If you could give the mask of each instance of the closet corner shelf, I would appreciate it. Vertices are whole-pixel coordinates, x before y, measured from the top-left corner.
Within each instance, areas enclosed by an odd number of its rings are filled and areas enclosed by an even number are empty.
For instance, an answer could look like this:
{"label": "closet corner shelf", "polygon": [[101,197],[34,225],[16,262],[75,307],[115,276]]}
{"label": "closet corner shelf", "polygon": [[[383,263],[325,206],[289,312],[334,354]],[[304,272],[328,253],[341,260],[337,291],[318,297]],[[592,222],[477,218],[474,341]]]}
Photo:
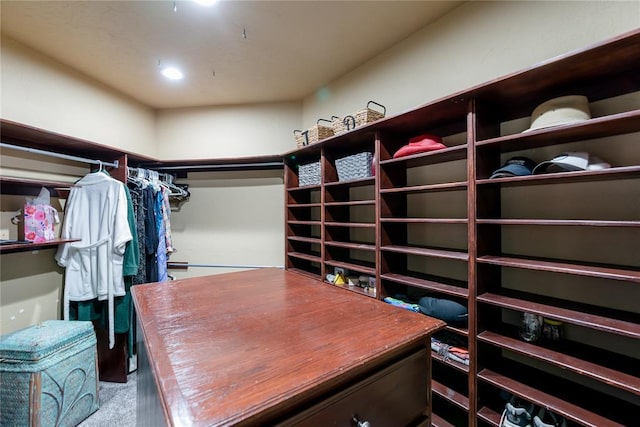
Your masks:
{"label": "closet corner shelf", "polygon": [[4,254],[7,253],[21,252],[34,251],[44,249],[49,249],[54,248],[61,244],[80,241],[80,239],[56,239],[51,241],[36,243],[20,243],[12,244],[0,245],[0,253]]}

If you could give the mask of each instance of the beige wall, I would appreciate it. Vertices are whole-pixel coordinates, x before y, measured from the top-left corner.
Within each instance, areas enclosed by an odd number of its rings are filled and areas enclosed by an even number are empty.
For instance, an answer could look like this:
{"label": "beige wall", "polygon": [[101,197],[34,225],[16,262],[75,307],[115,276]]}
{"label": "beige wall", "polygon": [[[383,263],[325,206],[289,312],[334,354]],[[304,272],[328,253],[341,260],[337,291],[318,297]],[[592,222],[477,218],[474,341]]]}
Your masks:
{"label": "beige wall", "polygon": [[191,199],[181,207],[179,212],[173,212],[171,221],[174,245],[178,251],[170,256],[170,260],[203,265],[185,270],[174,270],[169,273],[177,278],[181,278],[229,272],[237,269],[216,267],[245,265],[256,266],[284,266],[284,203],[283,176],[281,170],[266,171],[230,172],[204,172],[191,174],[189,179]]}
{"label": "beige wall", "polygon": [[156,148],[160,159],[224,158],[280,154],[292,148],[293,141],[292,130],[297,127],[301,120],[301,102],[286,102],[282,103],[220,106],[199,108],[161,110],[158,114]]}
{"label": "beige wall", "polygon": [[309,128],[320,118],[328,118],[332,115],[344,116],[364,108],[370,99],[387,106],[387,115],[395,115],[414,107],[528,67],[545,60],[640,27],[640,1],[504,1],[486,2],[474,1],[463,4],[432,25],[428,26],[318,91],[304,99],[303,127]]}
{"label": "beige wall", "polygon": [[0,116],[5,119],[102,144],[123,149],[135,153],[155,156],[155,114],[152,109],[132,100],[68,67],[9,38],[2,36],[1,43],[1,79]]}

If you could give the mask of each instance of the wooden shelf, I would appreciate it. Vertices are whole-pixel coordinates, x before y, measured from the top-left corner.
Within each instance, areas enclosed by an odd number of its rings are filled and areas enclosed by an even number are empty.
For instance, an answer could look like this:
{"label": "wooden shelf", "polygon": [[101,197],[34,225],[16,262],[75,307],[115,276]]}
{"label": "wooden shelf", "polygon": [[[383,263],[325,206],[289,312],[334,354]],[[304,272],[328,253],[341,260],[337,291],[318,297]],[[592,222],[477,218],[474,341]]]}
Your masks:
{"label": "wooden shelf", "polygon": [[488,331],[484,331],[477,335],[478,340],[487,343],[545,362],[555,365],[564,370],[576,373],[603,383],[635,394],[640,396],[640,378],[620,372],[615,370],[573,357],[519,340]]}
{"label": "wooden shelf", "polygon": [[8,253],[23,252],[57,248],[57,246],[64,243],[68,243],[80,241],[79,239],[56,239],[51,241],[36,243],[21,243],[0,245],[0,253],[4,254]]}
{"label": "wooden shelf", "polygon": [[354,206],[375,206],[375,200],[353,200],[355,201],[335,202],[325,202],[324,206],[327,207],[331,207]]}
{"label": "wooden shelf", "polygon": [[387,280],[416,288],[428,290],[467,299],[469,293],[467,288],[462,286],[455,286],[442,283],[437,281],[422,279],[404,275],[393,273],[385,273],[380,276],[382,280]]}
{"label": "wooden shelf", "polygon": [[376,298],[376,295],[374,295],[364,291],[364,289],[356,286],[351,287],[346,284],[342,285],[343,284],[334,284],[326,282],[324,282],[332,286],[338,287],[352,292],[372,298]]}
{"label": "wooden shelf", "polygon": [[319,185],[308,185],[306,186],[288,187],[286,190],[289,192],[300,192],[305,191],[320,190],[321,186]]}
{"label": "wooden shelf", "polygon": [[361,228],[375,228],[377,224],[373,223],[368,223],[346,222],[325,222],[325,226],[330,227],[340,227]]}
{"label": "wooden shelf", "polygon": [[467,145],[463,144],[434,151],[416,154],[409,156],[384,160],[380,160],[380,166],[385,167],[398,166],[408,168],[419,167],[453,161],[462,160],[466,158],[467,152]]}
{"label": "wooden shelf", "polygon": [[298,252],[289,252],[288,251],[287,256],[301,259],[306,260],[312,262],[321,262],[321,260],[320,256]]}
{"label": "wooden shelf", "polygon": [[469,332],[467,328],[465,328],[454,326],[448,324],[444,329],[457,334],[468,337],[469,336]]}
{"label": "wooden shelf", "polygon": [[483,178],[476,181],[478,186],[495,185],[546,185],[563,183],[582,182],[590,182],[611,180],[632,179],[637,179],[640,175],[640,166],[629,166],[625,167],[616,167],[595,171],[584,171],[553,173],[513,177],[488,179]]}
{"label": "wooden shelf", "polygon": [[501,414],[487,407],[481,407],[477,413],[478,418],[484,421],[493,426],[497,427],[501,427],[500,424]]}
{"label": "wooden shelf", "polygon": [[469,374],[469,367],[463,364],[452,360],[446,359],[441,355],[436,352],[432,351],[432,356],[433,360],[460,371]]}
{"label": "wooden shelf", "polygon": [[592,139],[635,132],[640,131],[640,109],[627,112],[596,118],[583,122],[541,129],[525,133],[497,137],[477,142],[476,146],[480,149],[487,147],[493,148],[498,147],[501,152],[506,152],[523,150],[567,143],[587,139]]}
{"label": "wooden shelf", "polygon": [[477,219],[477,224],[504,225],[526,225],[555,226],[572,226],[595,227],[618,227],[635,228],[640,227],[640,221],[590,220],[586,219],[582,220],[574,219],[561,220],[541,219]]}
{"label": "wooden shelf", "polygon": [[319,226],[321,225],[321,221],[316,220],[310,221],[302,221],[294,220],[290,220],[286,223],[293,225],[304,225]]}
{"label": "wooden shelf", "polygon": [[380,247],[382,251],[401,253],[410,255],[425,256],[439,258],[452,259],[464,261],[469,261],[468,253],[464,252],[449,250],[415,247],[409,246],[388,245]]}
{"label": "wooden shelf", "polygon": [[48,189],[52,197],[67,197],[73,183],[59,181],[41,180],[7,177],[0,177],[0,182],[1,194],[6,195],[33,196],[38,196],[42,187]]}
{"label": "wooden shelf", "polygon": [[362,186],[373,185],[375,181],[374,182],[374,177],[366,177],[368,178],[363,178],[347,181],[325,182],[324,186],[328,189],[338,187],[357,187]]}
{"label": "wooden shelf", "polygon": [[455,426],[442,418],[435,413],[432,412],[431,417],[431,426],[434,427],[455,427]]}
{"label": "wooden shelf", "polygon": [[364,274],[372,276],[376,275],[375,267],[368,265],[359,264],[351,262],[338,261],[332,260],[325,260],[325,264],[332,267],[345,268],[350,271],[357,271]]}
{"label": "wooden shelf", "polygon": [[322,204],[318,203],[309,203],[293,204],[289,203],[291,204],[287,204],[287,208],[295,209],[310,208],[320,208]]}
{"label": "wooden shelf", "polygon": [[540,260],[524,258],[517,258],[505,256],[496,256],[486,255],[478,258],[477,262],[482,263],[508,267],[560,273],[625,281],[630,281],[640,283],[640,271],[630,270],[604,265],[594,265],[578,264],[559,262],[548,260]]}
{"label": "wooden shelf", "polygon": [[636,323],[618,319],[559,307],[525,300],[520,298],[516,298],[490,293],[484,293],[477,296],[477,302],[484,303],[513,310],[532,313],[540,315],[546,318],[580,326],[591,329],[603,331],[608,333],[640,339],[640,323]]}
{"label": "wooden shelf", "polygon": [[437,395],[453,404],[458,407],[466,411],[470,410],[469,409],[469,401],[468,397],[455,391],[436,381],[432,379],[432,392]]}
{"label": "wooden shelf", "polygon": [[406,187],[384,188],[380,189],[380,195],[393,194],[401,194],[424,193],[429,192],[452,191],[466,190],[468,185],[467,182],[454,182],[450,183],[446,183],[412,186]]}
{"label": "wooden shelf", "polygon": [[[613,279],[617,289],[632,289],[640,283],[640,264],[618,265],[592,263],[592,254],[580,249],[562,259],[537,247],[522,247],[522,253],[541,253],[536,257],[510,255],[507,244],[511,232],[536,233],[526,227],[553,227],[591,239],[610,231],[609,239],[640,229],[640,221],[632,187],[640,180],[640,157],[633,144],[640,129],[640,109],[625,99],[640,91],[640,29],[547,61],[439,99],[285,155],[285,188],[298,183],[297,166],[300,159],[322,162],[322,185],[297,193],[287,192],[287,228],[304,240],[288,240],[311,244],[306,229],[296,229],[295,224],[321,225],[320,242],[321,276],[336,266],[377,277],[378,300],[390,294],[421,295],[432,293],[468,302],[469,328],[447,325],[445,330],[467,340],[472,369],[461,369],[469,382],[444,376],[431,382],[435,399],[432,413],[447,417],[461,409],[469,414],[468,425],[499,425],[504,402],[491,395],[491,386],[519,395],[566,417],[573,424],[594,426],[628,424],[631,403],[639,395],[633,349],[626,355],[626,348],[640,338],[640,318],[617,298],[606,298],[606,288]],[[534,158],[562,151],[612,152],[610,169],[488,179],[511,152]],[[606,114],[583,121],[520,133],[502,134],[518,122],[529,120],[533,110],[544,101],[571,94],[582,94]],[[579,334],[558,346],[534,345],[509,338],[511,325],[501,316],[504,310],[533,313],[581,329]],[[559,299],[537,294],[526,279],[520,285],[526,291],[514,291],[513,272],[530,278],[539,272],[551,273],[560,286],[586,276],[606,301],[595,302],[568,285]],[[373,151],[377,161],[375,177],[349,182],[338,182],[334,159],[360,151]],[[412,137],[426,133],[441,136],[446,143],[463,143],[438,150],[394,159],[392,155]],[[552,197],[563,197],[568,187],[577,190],[546,219],[545,206],[515,206],[513,193],[523,187],[522,197],[547,192]],[[582,199],[574,204],[571,198],[596,197],[611,184],[612,209],[578,213]],[[297,210],[320,206],[321,221],[296,221]],[[606,350],[601,343],[585,342],[604,333],[621,348]],[[351,250],[365,250],[375,261],[365,262],[349,258]],[[543,371],[501,356],[510,352],[541,367]],[[435,355],[436,368],[459,367]],[[432,425],[449,425],[448,421],[434,415]],[[316,269],[305,261],[293,263],[292,267]],[[630,238],[620,240],[620,250],[627,250]],[[311,213],[302,210],[298,217],[308,219]],[[451,389],[468,390],[467,397]],[[625,414],[616,415],[615,407],[623,408]],[[414,233],[420,226],[430,233]],[[560,371],[576,379],[564,379]],[[366,207],[361,212],[351,207]],[[583,396],[574,396],[577,388]]]}
{"label": "wooden shelf", "polygon": [[468,224],[468,220],[465,218],[408,218],[396,217],[392,218],[382,217],[380,219],[381,223],[416,224]]}
{"label": "wooden shelf", "polygon": [[600,416],[585,409],[572,404],[507,377],[487,369],[484,369],[477,374],[478,379],[501,389],[509,392],[526,400],[549,409],[551,411],[579,424],[583,424],[587,421],[587,425],[600,426],[618,426],[622,427],[622,425]]}
{"label": "wooden shelf", "polygon": [[357,250],[372,251],[376,250],[375,244],[357,243],[353,243],[333,241],[325,241],[325,246],[331,246],[349,249]]}
{"label": "wooden shelf", "polygon": [[287,268],[287,270],[289,270],[293,272],[295,272],[304,276],[319,280],[321,279],[319,275],[313,273],[306,270],[293,267]]}
{"label": "wooden shelf", "polygon": [[310,237],[298,236],[288,236],[287,239],[293,241],[309,243],[314,244],[321,244],[321,239],[319,238]]}

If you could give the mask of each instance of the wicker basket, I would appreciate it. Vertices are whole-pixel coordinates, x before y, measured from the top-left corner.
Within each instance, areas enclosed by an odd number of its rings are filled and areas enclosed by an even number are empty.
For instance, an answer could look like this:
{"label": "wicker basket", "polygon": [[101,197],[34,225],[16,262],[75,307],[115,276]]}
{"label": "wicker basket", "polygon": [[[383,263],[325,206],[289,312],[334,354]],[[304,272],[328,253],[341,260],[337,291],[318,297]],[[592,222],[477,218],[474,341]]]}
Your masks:
{"label": "wicker basket", "polygon": [[367,178],[372,176],[372,167],[373,153],[367,152],[360,153],[344,157],[336,160],[335,163],[339,182],[348,181],[358,179]]}
{"label": "wicker basket", "polygon": [[47,320],[37,325],[32,326],[1,336],[0,342],[0,426],[75,426],[99,409],[98,368],[96,348],[96,337],[92,323],[88,321]]}
{"label": "wicker basket", "polygon": [[318,119],[317,124],[313,127],[305,131],[298,130],[294,130],[294,136],[298,148],[313,144],[325,139],[334,135],[334,131],[332,126],[325,126],[320,124],[321,121],[328,122],[326,123],[332,124],[331,120],[322,119]]}
{"label": "wicker basket", "polygon": [[[339,135],[360,126],[376,121],[385,117],[386,111],[386,107],[374,101],[369,101],[366,108],[355,113],[341,118],[337,116],[332,116],[332,125],[335,135]],[[382,109],[382,112],[369,108],[370,104],[374,104]]]}
{"label": "wicker basket", "polygon": [[299,186],[320,185],[321,181],[320,174],[320,162],[318,161],[299,166],[299,171],[298,175],[299,181]]}

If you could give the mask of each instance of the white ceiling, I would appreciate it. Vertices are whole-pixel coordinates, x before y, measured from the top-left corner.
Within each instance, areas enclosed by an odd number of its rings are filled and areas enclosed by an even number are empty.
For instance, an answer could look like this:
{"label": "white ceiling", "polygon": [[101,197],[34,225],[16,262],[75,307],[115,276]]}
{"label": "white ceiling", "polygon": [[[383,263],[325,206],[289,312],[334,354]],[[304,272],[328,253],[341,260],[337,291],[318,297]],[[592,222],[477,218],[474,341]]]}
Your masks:
{"label": "white ceiling", "polygon": [[[191,1],[13,1],[1,0],[0,4],[2,33],[75,69],[88,76],[153,108],[193,107],[197,106],[299,100],[419,30],[459,5],[462,1],[266,1],[222,0],[210,7],[203,7]],[[182,68],[186,76],[179,82],[166,81],[159,73],[159,64],[164,65],[175,64]]]}

